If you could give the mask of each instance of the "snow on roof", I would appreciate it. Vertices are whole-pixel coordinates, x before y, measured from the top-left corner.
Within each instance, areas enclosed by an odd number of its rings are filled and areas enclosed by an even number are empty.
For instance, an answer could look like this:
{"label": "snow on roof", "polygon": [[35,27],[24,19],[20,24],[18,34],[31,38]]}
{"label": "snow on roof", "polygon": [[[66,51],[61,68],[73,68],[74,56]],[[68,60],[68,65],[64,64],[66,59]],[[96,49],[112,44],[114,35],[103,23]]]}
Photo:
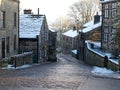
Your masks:
{"label": "snow on roof", "polygon": [[45,17],[41,16],[40,18],[32,18],[28,15],[20,15],[20,38],[36,38],[36,36],[40,34],[41,27],[43,22],[43,18]]}
{"label": "snow on roof", "polygon": [[77,30],[70,30],[64,33],[63,34],[63,35],[71,37],[75,37],[79,35],[78,34]]}
{"label": "snow on roof", "polygon": [[94,24],[82,30],[84,34],[85,33],[88,32],[97,28],[101,26],[101,22],[100,22],[96,24]]}
{"label": "snow on roof", "polygon": [[52,32],[58,32],[54,29],[50,29],[52,28],[48,29]]}
{"label": "snow on roof", "polygon": [[88,27],[92,25],[93,25],[94,20],[92,20],[84,24],[84,27]]}
{"label": "snow on roof", "polygon": [[85,33],[86,33],[99,27],[103,24],[102,23],[101,20],[98,24],[97,22],[95,25],[93,20],[89,21],[88,23],[84,24],[85,25],[83,26],[87,28],[84,28],[81,30],[79,31]]}

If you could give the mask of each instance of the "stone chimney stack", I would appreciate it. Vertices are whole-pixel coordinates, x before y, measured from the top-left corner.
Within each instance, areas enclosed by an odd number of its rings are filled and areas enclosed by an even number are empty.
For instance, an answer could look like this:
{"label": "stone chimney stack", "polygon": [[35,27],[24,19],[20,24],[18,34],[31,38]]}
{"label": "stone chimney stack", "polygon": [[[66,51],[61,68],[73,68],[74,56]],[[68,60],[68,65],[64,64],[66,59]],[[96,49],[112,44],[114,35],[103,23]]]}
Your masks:
{"label": "stone chimney stack", "polygon": [[100,15],[98,15],[98,11],[97,13],[94,17],[94,24],[96,24],[100,22]]}
{"label": "stone chimney stack", "polygon": [[77,20],[77,27],[76,28],[78,32],[79,32],[79,31],[81,28],[80,22],[81,21]]}

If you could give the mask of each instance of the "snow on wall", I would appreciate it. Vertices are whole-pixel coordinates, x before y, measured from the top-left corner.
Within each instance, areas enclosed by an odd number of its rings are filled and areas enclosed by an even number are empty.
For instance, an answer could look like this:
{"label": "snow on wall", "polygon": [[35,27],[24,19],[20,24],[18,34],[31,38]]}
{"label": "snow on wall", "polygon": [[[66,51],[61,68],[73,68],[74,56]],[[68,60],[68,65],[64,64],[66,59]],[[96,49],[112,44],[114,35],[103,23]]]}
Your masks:
{"label": "snow on wall", "polygon": [[41,27],[43,22],[43,18],[45,17],[41,16],[40,18],[32,18],[28,15],[20,15],[20,29],[19,33],[20,31],[20,36],[18,37],[23,38],[36,38],[36,36],[40,34]]}
{"label": "snow on wall", "polygon": [[99,56],[103,57],[107,56],[109,61],[110,61],[118,65],[119,65],[119,60],[117,59],[110,59],[111,56],[112,58],[112,54],[111,53],[107,53],[102,51],[99,49],[93,49],[91,47],[91,43],[93,43],[94,45],[98,45],[98,46],[100,49],[99,45],[99,42],[98,44],[96,43],[94,44],[94,42],[88,41],[86,41],[87,47],[89,50],[97,54],[97,55],[101,55]]}
{"label": "snow on wall", "polygon": [[115,0],[101,0],[101,3],[105,3],[113,1],[117,1]]}

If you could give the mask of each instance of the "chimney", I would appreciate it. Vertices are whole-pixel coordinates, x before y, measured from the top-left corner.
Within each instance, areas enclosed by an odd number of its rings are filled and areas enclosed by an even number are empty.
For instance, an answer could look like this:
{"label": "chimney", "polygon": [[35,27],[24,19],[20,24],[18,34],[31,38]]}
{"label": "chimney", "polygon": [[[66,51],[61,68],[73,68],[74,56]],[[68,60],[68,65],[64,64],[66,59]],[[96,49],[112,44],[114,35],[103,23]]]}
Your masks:
{"label": "chimney", "polygon": [[24,14],[32,14],[32,10],[30,9],[24,9]]}
{"label": "chimney", "polygon": [[38,17],[39,15],[39,7],[38,9]]}
{"label": "chimney", "polygon": [[94,17],[94,24],[96,24],[100,22],[100,15],[98,15],[98,11],[97,13]]}
{"label": "chimney", "polygon": [[73,29],[74,32],[76,30],[76,26],[74,26]]}
{"label": "chimney", "polygon": [[77,27],[76,28],[78,32],[79,32],[79,31],[81,28],[80,22],[77,18]]}

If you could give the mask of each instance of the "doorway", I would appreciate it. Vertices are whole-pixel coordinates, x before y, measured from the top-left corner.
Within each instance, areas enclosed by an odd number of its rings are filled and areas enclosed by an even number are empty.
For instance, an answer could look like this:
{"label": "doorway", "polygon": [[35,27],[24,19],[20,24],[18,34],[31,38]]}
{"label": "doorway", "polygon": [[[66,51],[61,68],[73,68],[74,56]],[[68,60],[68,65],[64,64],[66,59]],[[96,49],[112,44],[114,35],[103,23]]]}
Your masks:
{"label": "doorway", "polygon": [[5,58],[5,38],[2,38],[2,58]]}

